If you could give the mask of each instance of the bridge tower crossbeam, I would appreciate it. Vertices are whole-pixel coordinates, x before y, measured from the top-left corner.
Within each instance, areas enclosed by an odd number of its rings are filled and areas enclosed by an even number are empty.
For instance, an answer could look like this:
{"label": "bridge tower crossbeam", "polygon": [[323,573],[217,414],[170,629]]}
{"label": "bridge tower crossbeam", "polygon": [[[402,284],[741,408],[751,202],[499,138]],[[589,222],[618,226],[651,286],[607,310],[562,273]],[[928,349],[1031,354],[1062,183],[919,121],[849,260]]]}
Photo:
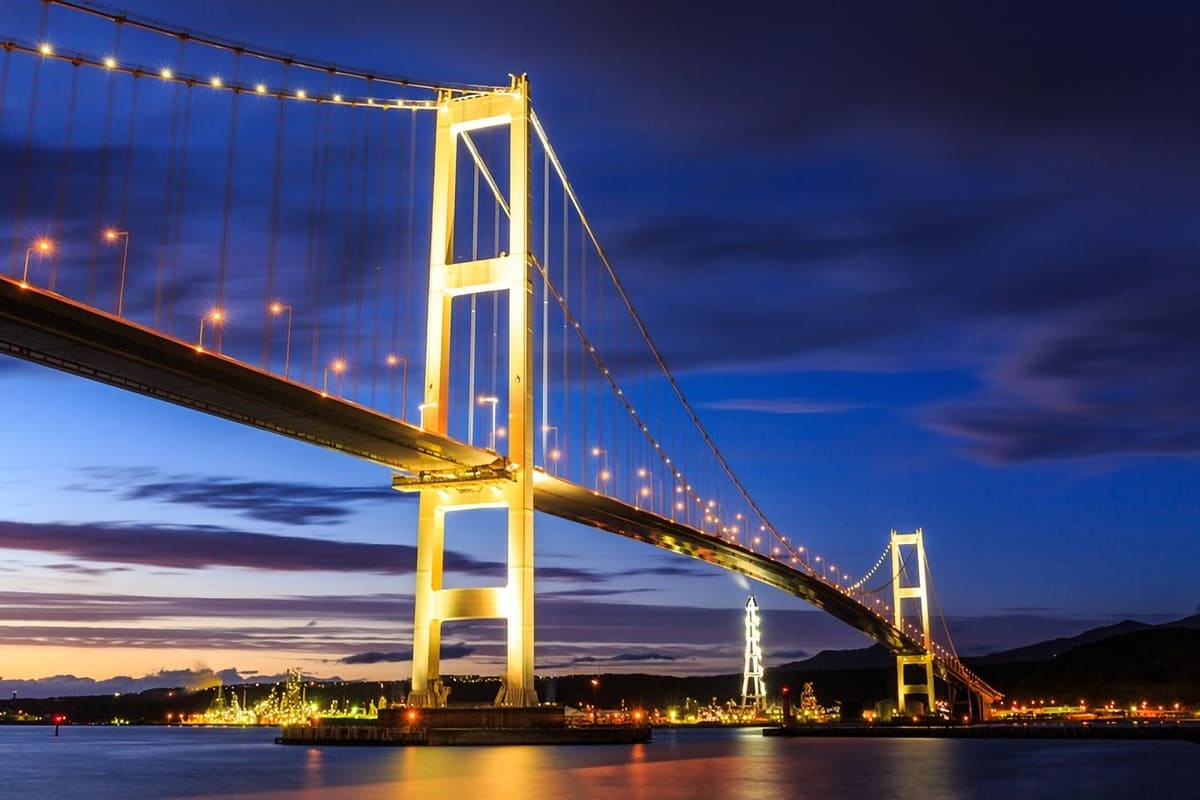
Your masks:
{"label": "bridge tower crossbeam", "polygon": [[[455,474],[421,476],[398,487],[419,491],[412,683],[408,704],[427,707],[444,706],[448,692],[439,678],[441,623],[455,619],[488,618],[507,620],[507,662],[496,705],[529,706],[538,704],[534,685],[533,396],[532,285],[530,277],[529,129],[530,107],[527,79],[515,76],[509,89],[463,97],[445,93],[440,97],[435,143],[425,380],[421,424],[425,430],[448,436],[449,408],[452,404],[450,378],[452,304],[454,298],[487,292],[508,292],[508,444],[507,461],[488,477],[460,481]],[[453,248],[458,145],[474,130],[508,127],[509,143],[508,251],[489,258],[456,262]],[[507,583],[502,587],[443,589],[442,575],[446,515],[463,509],[507,508]]]}

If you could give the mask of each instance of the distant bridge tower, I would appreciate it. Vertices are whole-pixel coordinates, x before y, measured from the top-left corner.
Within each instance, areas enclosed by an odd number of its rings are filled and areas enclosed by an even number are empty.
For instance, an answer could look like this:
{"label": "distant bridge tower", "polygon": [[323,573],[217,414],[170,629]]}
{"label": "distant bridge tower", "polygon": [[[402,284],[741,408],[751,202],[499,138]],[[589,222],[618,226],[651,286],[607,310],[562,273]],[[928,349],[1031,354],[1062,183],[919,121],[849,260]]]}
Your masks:
{"label": "distant bridge tower", "polygon": [[[924,655],[897,655],[898,710],[904,714],[910,714],[907,699],[910,695],[920,695],[924,698],[926,714],[932,713],[935,706],[933,667],[934,658],[930,633],[926,562],[922,531],[918,527],[913,533],[899,533],[893,529],[891,535],[893,603],[894,625],[902,632],[906,632],[906,609],[916,602],[920,621],[919,641],[925,649]],[[902,548],[913,548],[916,562],[915,583],[912,574],[903,568]],[[924,682],[909,682],[909,675],[918,671],[920,676],[914,680]]]}
{"label": "distant bridge tower", "polygon": [[742,708],[752,706],[757,712],[765,709],[766,696],[763,679],[764,671],[762,661],[759,607],[754,595],[749,595],[745,607],[745,654],[742,693]]}
{"label": "distant bridge tower", "polygon": [[[444,93],[439,99],[435,146],[424,397],[420,424],[427,430],[447,436],[450,405],[451,317],[454,298],[489,292],[506,292],[508,309],[507,330],[507,467],[482,478],[453,473],[425,477],[420,488],[415,585],[411,705],[444,706],[448,692],[439,678],[441,624],[446,620],[484,618],[507,620],[507,664],[496,705],[531,706],[537,703],[534,681],[533,411],[532,294],[530,273],[529,148],[530,103],[527,79],[519,75],[508,90],[464,97]],[[456,178],[460,141],[471,150],[470,132],[487,128],[507,128],[509,141],[507,250],[479,260],[459,260],[454,253]],[[446,515],[460,510],[502,508],[507,510],[507,581],[504,586],[448,589],[442,587]]]}

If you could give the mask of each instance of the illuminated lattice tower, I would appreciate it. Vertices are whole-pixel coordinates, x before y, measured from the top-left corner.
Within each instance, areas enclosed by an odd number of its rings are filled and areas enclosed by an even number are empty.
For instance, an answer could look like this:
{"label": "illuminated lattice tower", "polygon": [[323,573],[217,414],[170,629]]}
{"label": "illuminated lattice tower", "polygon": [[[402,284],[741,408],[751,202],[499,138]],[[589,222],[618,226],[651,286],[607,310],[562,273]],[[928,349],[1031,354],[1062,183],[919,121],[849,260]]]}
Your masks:
{"label": "illuminated lattice tower", "polygon": [[765,706],[765,691],[763,677],[764,673],[762,661],[761,642],[761,630],[758,604],[754,596],[749,595],[745,608],[745,654],[742,693],[742,708],[752,707],[756,710],[763,710]]}

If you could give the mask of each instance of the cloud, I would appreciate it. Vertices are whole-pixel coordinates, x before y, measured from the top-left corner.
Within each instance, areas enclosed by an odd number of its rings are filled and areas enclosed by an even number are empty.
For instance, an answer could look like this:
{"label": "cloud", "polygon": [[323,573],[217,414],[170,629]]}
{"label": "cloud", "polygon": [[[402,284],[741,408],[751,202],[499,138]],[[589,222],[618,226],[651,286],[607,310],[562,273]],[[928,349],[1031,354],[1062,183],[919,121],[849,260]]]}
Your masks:
{"label": "cloud", "polygon": [[[409,662],[412,658],[412,650],[411,647],[403,650],[384,652],[373,651],[348,655],[337,660],[337,662],[348,665]],[[448,660],[466,658],[477,652],[478,648],[474,646],[460,643],[451,643],[443,642],[441,646],[441,659]]]}
{"label": "cloud", "polygon": [[1143,291],[1143,295],[1082,323],[1048,329],[995,375],[980,396],[932,409],[928,420],[931,427],[968,441],[971,450],[987,460],[1003,463],[1051,459],[1139,455],[1200,455],[1200,410],[1189,400],[1200,391],[1200,321],[1194,311],[1200,301],[1200,279],[1190,289],[1166,285]]}
{"label": "cloud", "polygon": [[81,470],[87,479],[80,488],[90,491],[107,491],[119,494],[122,499],[131,501],[146,500],[212,509],[234,511],[247,518],[291,525],[327,525],[342,521],[351,515],[355,507],[369,503],[406,501],[408,497],[381,486],[363,487],[330,486],[298,482],[256,481],[214,476],[163,475],[152,468],[127,468],[89,467]]}
{"label": "cloud", "polygon": [[718,400],[696,404],[700,407],[724,411],[737,411],[772,414],[788,415],[833,414],[866,408],[865,404],[852,403],[820,402],[800,400],[744,398],[740,399]]}
{"label": "cloud", "polygon": [[676,661],[676,657],[660,653],[621,653],[611,656],[603,657],[583,656],[574,660],[574,663],[582,664],[589,663],[615,663],[661,661]]}
{"label": "cloud", "polygon": [[[91,523],[92,524],[0,522],[0,547],[58,554],[83,561],[96,561],[184,569],[200,569],[223,566],[280,571],[325,571],[408,574],[415,570],[415,546],[342,542],[240,531],[221,527]],[[500,566],[448,551],[446,568],[469,573],[493,574]]]}

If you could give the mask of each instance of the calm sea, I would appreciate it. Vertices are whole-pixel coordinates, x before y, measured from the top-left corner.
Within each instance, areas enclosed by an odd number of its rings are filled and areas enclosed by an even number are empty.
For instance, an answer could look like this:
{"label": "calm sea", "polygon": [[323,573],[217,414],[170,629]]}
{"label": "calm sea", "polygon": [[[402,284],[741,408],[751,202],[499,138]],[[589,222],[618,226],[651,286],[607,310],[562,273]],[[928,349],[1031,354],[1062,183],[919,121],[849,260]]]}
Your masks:
{"label": "calm sea", "polygon": [[692,800],[816,798],[909,798],[925,800],[944,798],[1200,798],[1200,745],[1178,742],[1059,742],[944,740],[767,739],[757,729],[655,731],[653,744],[634,746],[447,748],[311,748],[274,745],[274,729],[216,729],[65,727],[57,739],[50,727],[0,727],[0,798],[146,799],[153,798],[321,798],[453,800],[544,798],[605,798],[609,800]]}

